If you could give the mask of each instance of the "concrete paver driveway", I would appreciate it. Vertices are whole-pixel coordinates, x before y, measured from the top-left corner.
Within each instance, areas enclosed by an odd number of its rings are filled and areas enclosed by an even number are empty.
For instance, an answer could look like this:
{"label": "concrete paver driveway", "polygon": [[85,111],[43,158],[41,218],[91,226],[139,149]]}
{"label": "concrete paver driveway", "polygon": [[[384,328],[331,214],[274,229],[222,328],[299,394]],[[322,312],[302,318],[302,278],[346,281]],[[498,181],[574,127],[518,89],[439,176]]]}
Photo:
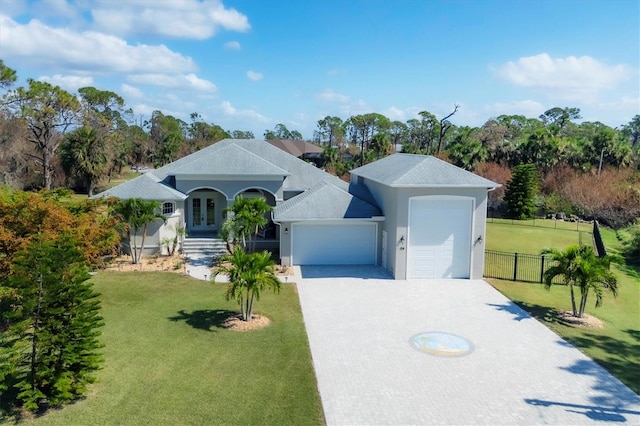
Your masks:
{"label": "concrete paver driveway", "polygon": [[576,349],[516,306],[485,282],[478,280],[428,280],[394,281],[380,268],[362,267],[302,267],[298,286],[303,313],[327,423],[331,425],[478,424],[582,424],[610,422],[640,424],[640,397]]}

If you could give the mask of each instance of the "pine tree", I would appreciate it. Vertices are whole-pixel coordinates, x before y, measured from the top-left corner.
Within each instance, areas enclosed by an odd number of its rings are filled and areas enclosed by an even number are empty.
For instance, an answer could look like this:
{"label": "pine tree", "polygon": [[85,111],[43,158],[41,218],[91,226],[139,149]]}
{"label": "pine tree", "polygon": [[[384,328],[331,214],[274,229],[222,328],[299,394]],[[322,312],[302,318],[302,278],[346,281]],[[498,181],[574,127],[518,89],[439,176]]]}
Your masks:
{"label": "pine tree", "polygon": [[101,361],[99,335],[99,328],[103,325],[99,310],[98,294],[93,292],[83,255],[75,247],[75,242],[64,234],[53,240],[47,239],[41,234],[29,244],[25,251],[19,253],[15,258],[13,272],[9,280],[9,288],[15,289],[13,309],[0,313],[5,328],[0,344],[0,378],[4,385],[0,389],[1,399],[12,400],[30,410],[57,405],[71,401],[84,393],[88,384],[94,381],[93,372],[100,368]]}
{"label": "pine tree", "polygon": [[514,168],[511,180],[507,182],[504,198],[507,206],[507,216],[514,219],[525,219],[534,217],[536,211],[535,198],[538,188],[538,177],[536,167],[532,164],[521,164]]}

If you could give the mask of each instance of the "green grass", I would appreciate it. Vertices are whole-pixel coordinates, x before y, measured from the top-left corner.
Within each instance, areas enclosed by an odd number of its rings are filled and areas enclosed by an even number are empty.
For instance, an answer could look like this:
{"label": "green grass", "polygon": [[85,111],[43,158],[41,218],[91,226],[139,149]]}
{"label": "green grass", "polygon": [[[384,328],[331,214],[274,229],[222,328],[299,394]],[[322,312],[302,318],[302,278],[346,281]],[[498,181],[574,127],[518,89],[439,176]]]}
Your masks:
{"label": "green grass", "polygon": [[[556,320],[556,312],[571,308],[569,289],[559,285],[547,290],[540,284],[532,284],[491,279],[490,283],[506,296],[536,317],[562,337],[569,341],[609,371],[637,393],[640,393],[640,275],[637,270],[621,265],[612,265],[612,269],[619,281],[619,293],[617,299],[607,292],[605,296],[603,306],[599,308],[594,307],[595,300],[592,296],[585,312],[604,321],[604,328],[600,329],[568,326]],[[509,224],[488,224],[487,243],[492,245],[495,250],[524,252],[538,246],[562,248],[575,243],[569,234],[563,231],[529,227],[525,237],[521,226],[512,226],[512,237],[505,228]],[[616,238],[614,231],[602,229],[602,236],[608,251],[614,254],[619,252],[620,243]],[[553,232],[558,232],[558,236],[549,236]]]}
{"label": "green grass", "polygon": [[220,326],[221,321],[237,309],[236,303],[224,301],[225,285],[208,283],[170,273],[133,273],[100,272],[94,277],[95,289],[101,293],[104,321],[103,335],[105,364],[86,399],[37,419],[35,423],[46,425],[105,424],[259,424],[263,425],[304,424],[317,425],[324,421],[295,284],[284,285],[279,296],[265,293],[256,305],[256,313],[267,315],[273,321],[269,327],[248,332],[229,331]]}
{"label": "green grass", "polygon": [[[538,226],[547,222],[555,222],[551,220],[536,220],[537,226],[532,226],[517,224],[512,225],[509,221],[496,222],[494,218],[494,222],[487,222],[486,245],[486,249],[508,252],[513,252],[533,254],[538,254],[542,249],[551,247],[561,249],[565,248],[570,245],[580,244],[580,233],[576,231],[576,223],[562,222],[558,221],[559,224],[568,224],[573,225],[573,229],[569,229],[558,227],[557,229],[547,226]],[[591,232],[591,225],[587,224],[580,224],[581,228],[582,238],[588,240],[584,243],[591,241],[591,235],[586,233]]]}

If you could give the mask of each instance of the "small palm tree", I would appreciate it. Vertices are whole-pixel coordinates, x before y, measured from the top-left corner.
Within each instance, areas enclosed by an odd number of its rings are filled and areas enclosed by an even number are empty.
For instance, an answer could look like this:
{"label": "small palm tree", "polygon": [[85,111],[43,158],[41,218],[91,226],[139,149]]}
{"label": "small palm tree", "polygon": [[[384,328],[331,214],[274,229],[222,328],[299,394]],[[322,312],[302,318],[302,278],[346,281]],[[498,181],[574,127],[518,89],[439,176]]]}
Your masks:
{"label": "small palm tree", "polygon": [[261,291],[270,288],[279,293],[281,284],[275,274],[275,265],[271,258],[271,254],[267,251],[252,253],[246,253],[242,247],[235,247],[233,252],[222,257],[220,266],[216,269],[214,277],[221,274],[229,276],[229,284],[226,294],[226,300],[235,299],[240,304],[242,320],[252,321],[254,301],[259,300]]}
{"label": "small palm tree", "polygon": [[[140,263],[147,233],[147,228],[148,224],[160,219],[165,223],[166,219],[159,211],[160,202],[152,200],[145,200],[138,198],[133,198],[120,201],[115,207],[115,211],[124,222],[128,224],[126,229],[128,238],[130,242],[133,235],[133,241],[131,245],[132,264]],[[137,234],[142,229],[142,235],[140,247],[138,247],[137,240]]]}
{"label": "small palm tree", "polygon": [[232,205],[225,210],[227,214],[227,218],[222,226],[221,233],[224,239],[232,239],[232,242],[242,241],[242,245],[246,250],[247,246],[247,237],[251,237],[252,243],[249,251],[255,251],[256,237],[261,227],[264,227],[267,223],[265,216],[271,209],[264,198],[245,198],[238,196]]}
{"label": "small palm tree", "polygon": [[[544,249],[541,254],[550,254],[555,264],[544,273],[544,282],[547,289],[551,287],[553,279],[557,276],[562,276],[564,282],[570,289],[573,317],[583,318],[589,292],[592,289],[596,296],[596,307],[601,306],[605,289],[609,290],[615,297],[617,293],[617,278],[609,271],[610,260],[609,256],[597,257],[591,246],[571,246],[563,251],[555,249]],[[580,305],[576,305],[574,290],[574,285],[580,289],[581,296]]]}

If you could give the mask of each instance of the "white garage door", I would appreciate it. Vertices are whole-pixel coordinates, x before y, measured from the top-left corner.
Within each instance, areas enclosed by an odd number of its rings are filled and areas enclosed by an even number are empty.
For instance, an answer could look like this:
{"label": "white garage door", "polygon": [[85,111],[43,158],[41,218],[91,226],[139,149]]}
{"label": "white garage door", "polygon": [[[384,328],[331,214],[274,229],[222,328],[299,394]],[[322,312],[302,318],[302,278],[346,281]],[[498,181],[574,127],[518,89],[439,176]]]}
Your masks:
{"label": "white garage door", "polygon": [[292,263],[296,265],[371,264],[376,264],[376,224],[368,223],[351,223],[347,224],[324,224],[320,225],[292,224]]}
{"label": "white garage door", "polygon": [[407,278],[468,278],[470,274],[471,225],[472,215],[472,201],[468,199],[411,199],[410,203],[407,263]]}

